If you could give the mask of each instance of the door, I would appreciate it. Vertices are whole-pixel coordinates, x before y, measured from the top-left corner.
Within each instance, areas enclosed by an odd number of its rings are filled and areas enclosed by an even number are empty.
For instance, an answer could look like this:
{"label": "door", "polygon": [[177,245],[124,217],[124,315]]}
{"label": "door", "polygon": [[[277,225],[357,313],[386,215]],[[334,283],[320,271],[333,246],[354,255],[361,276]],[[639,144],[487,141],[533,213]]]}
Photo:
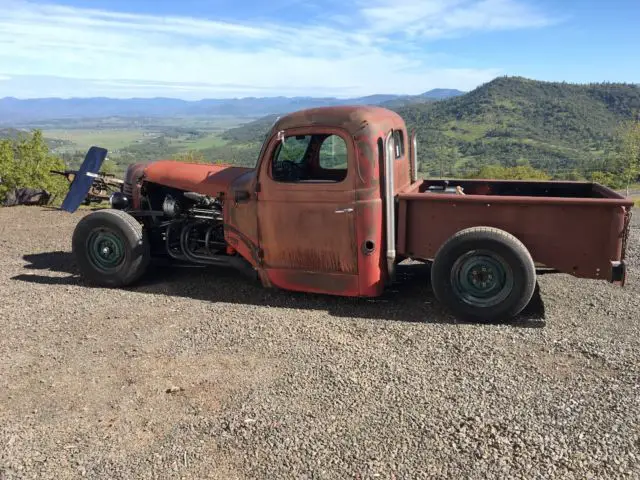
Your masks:
{"label": "door", "polygon": [[273,138],[265,153],[259,172],[258,217],[260,242],[263,258],[263,266],[272,284],[284,289],[355,296],[358,292],[358,261],[355,222],[355,148],[350,137],[338,128],[298,128],[281,132]]}

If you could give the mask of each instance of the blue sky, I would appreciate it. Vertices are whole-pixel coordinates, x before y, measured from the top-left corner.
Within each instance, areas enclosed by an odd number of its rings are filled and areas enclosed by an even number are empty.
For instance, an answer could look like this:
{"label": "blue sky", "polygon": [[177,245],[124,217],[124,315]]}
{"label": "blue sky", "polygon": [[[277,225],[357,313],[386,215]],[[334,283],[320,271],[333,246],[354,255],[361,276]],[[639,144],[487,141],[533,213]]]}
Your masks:
{"label": "blue sky", "polygon": [[640,43],[640,0],[597,1],[593,0],[257,0],[0,0],[0,97],[91,96],[130,97],[166,96],[189,99],[224,97],[303,95],[347,97],[377,93],[417,94],[437,87],[469,90],[499,75],[518,75],[541,80],[565,80],[571,82],[622,81],[640,83],[640,64],[637,60]]}

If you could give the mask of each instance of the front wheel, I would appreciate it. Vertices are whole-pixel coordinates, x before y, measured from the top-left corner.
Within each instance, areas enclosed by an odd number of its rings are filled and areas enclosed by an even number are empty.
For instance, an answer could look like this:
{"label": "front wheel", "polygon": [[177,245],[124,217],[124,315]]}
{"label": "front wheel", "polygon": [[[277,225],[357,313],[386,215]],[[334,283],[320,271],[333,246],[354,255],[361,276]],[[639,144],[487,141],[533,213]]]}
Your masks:
{"label": "front wheel", "polygon": [[535,265],[530,254],[524,245],[514,236],[502,230],[488,227],[475,227],[460,231],[447,240],[436,254],[431,271],[431,282],[435,297],[457,317],[463,320],[486,322],[510,320],[523,310],[532,298],[535,289],[536,277]]}
{"label": "front wheel", "polygon": [[147,238],[140,224],[130,215],[123,211],[111,209],[106,209],[93,212],[81,219],[75,228],[72,240],[72,250],[81,273],[89,282],[100,286],[117,287],[122,287],[132,283],[142,276],[148,266],[150,258],[150,250]]}

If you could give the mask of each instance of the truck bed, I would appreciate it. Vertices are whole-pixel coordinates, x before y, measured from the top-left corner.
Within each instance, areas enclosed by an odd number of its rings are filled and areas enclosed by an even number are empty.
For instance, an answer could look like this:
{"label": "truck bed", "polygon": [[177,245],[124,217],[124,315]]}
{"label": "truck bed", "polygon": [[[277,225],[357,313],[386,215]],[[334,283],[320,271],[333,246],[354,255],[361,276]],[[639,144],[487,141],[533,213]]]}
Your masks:
{"label": "truck bed", "polygon": [[403,256],[428,260],[433,259],[440,246],[457,231],[476,226],[488,226],[502,229],[518,237],[529,250],[534,260],[538,265],[583,278],[605,279],[620,284],[624,284],[624,255],[633,201],[598,183],[580,182],[470,180],[449,180],[449,187],[461,186],[465,195],[430,191],[428,187],[440,187],[444,184],[441,180],[418,181],[397,194],[397,252]]}
{"label": "truck bed", "polygon": [[[614,191],[597,183],[587,182],[539,181],[505,180],[501,181],[495,180],[448,180],[449,186],[461,186],[466,195],[476,195],[534,197],[564,198],[599,199],[608,198],[620,200],[626,199]],[[444,185],[444,180],[424,180],[413,185],[405,192],[410,193],[435,193],[429,191],[429,187],[440,187]]]}

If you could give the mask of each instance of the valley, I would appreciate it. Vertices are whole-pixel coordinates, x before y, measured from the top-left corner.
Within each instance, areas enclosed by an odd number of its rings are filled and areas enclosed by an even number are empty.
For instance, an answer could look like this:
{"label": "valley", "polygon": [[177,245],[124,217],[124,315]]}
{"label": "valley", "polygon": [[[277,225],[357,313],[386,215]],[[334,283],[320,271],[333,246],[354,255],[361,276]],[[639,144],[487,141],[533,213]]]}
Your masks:
{"label": "valley", "polygon": [[[209,117],[187,118],[173,117],[161,118],[134,117],[111,119],[89,119],[81,123],[75,120],[38,123],[30,127],[41,130],[53,154],[61,156],[68,168],[78,168],[88,148],[95,145],[109,149],[109,160],[106,167],[113,173],[122,173],[128,163],[153,160],[160,158],[177,157],[197,158],[203,161],[229,161],[224,158],[231,151],[242,150],[242,145],[229,146],[229,141],[222,137],[229,128],[241,126],[245,122],[255,121],[255,117]],[[30,131],[23,128],[22,133]]]}

